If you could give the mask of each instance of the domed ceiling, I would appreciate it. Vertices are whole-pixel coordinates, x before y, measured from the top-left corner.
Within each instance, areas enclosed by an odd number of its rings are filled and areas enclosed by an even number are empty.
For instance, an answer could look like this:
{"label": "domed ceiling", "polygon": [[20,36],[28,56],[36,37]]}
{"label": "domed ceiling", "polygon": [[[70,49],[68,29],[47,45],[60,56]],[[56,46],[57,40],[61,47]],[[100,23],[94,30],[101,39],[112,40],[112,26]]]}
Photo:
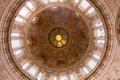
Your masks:
{"label": "domed ceiling", "polygon": [[36,63],[40,65],[49,67],[55,69],[63,68],[67,68],[73,65],[82,60],[86,54],[90,41],[90,32],[88,27],[86,23],[82,17],[75,14],[76,12],[77,11],[64,7],[51,7],[49,8],[44,10],[35,16],[38,19],[36,20],[38,21],[29,23],[31,24],[27,32],[26,31],[28,38],[29,36],[29,42],[31,42],[28,47],[29,47],[30,52],[31,56],[35,61]]}
{"label": "domed ceiling", "polygon": [[[38,74],[35,72],[37,71],[44,72],[47,74],[55,76],[56,75],[61,75],[64,73],[66,76],[69,72],[69,74],[73,74],[74,70],[76,74],[80,69],[82,73],[84,73],[82,77],[81,78],[85,75],[91,72],[94,67],[98,67],[95,65],[97,65],[102,57],[101,55],[104,55],[104,51],[103,49],[106,45],[105,46],[106,35],[105,37],[104,27],[103,23],[94,7],[91,6],[89,2],[83,0],[80,4],[78,8],[74,7],[76,6],[69,3],[67,4],[60,3],[62,4],[56,5],[55,3],[46,5],[45,4],[41,10],[42,5],[37,7],[39,8],[35,8],[32,1],[28,1],[25,5],[26,6],[22,7],[20,11],[18,12],[13,25],[11,33],[11,45],[13,53],[13,58],[21,67],[19,68],[25,71],[26,71],[32,75]],[[20,27],[16,27],[16,25],[18,26]],[[88,7],[88,12],[87,10]]]}
{"label": "domed ceiling", "polygon": [[[19,0],[18,2],[14,2],[14,1],[10,3],[12,7],[8,7],[12,9],[5,11],[6,13],[8,12],[10,14],[4,14],[4,16],[2,20],[6,22],[3,22],[2,26],[6,28],[3,29],[2,37],[3,41],[2,45],[3,47],[3,56],[7,56],[3,58],[4,62],[11,71],[11,75],[12,74],[16,75],[14,77],[18,80],[30,80],[81,80],[85,80],[89,78],[91,79],[89,80],[96,80],[92,77],[96,75],[98,76],[101,75],[103,70],[99,71],[106,68],[103,68],[103,64],[105,67],[111,64],[104,61],[111,60],[113,59],[108,59],[105,57],[113,57],[112,50],[111,43],[112,40],[111,35],[113,31],[112,28],[108,31],[108,25],[105,21],[103,15],[104,17],[107,13],[104,14],[100,13],[99,8],[97,9],[98,6],[92,4],[101,4],[99,3],[91,3],[95,1],[85,0],[76,0],[72,1],[68,0],[29,0],[31,1]],[[6,17],[10,18],[7,22]],[[9,25],[7,25],[8,21],[9,21]],[[8,40],[7,43],[4,41]],[[106,22],[110,22],[108,21],[106,20]],[[111,25],[109,25],[110,29]],[[8,61],[11,60],[13,61]]]}

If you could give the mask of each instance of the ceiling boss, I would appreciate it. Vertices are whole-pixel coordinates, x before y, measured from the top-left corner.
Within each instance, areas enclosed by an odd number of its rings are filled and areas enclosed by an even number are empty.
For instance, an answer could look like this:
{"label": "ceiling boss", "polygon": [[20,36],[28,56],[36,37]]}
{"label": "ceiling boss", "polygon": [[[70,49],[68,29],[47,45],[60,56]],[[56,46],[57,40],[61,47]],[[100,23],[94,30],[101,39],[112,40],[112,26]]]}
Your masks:
{"label": "ceiling boss", "polygon": [[65,29],[58,27],[54,28],[49,32],[48,40],[49,38],[49,43],[54,47],[59,48],[65,46],[68,42],[69,38],[68,33]]}

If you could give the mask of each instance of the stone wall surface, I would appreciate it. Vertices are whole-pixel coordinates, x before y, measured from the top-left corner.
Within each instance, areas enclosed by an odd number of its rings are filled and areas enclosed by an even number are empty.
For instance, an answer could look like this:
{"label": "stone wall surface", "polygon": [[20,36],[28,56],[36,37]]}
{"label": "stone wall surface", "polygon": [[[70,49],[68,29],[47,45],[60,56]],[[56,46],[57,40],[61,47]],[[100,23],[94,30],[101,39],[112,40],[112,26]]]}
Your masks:
{"label": "stone wall surface", "polygon": [[114,56],[113,62],[112,62],[110,67],[104,75],[105,76],[102,76],[101,80],[120,80],[120,47],[118,45],[117,47],[115,57]]}
{"label": "stone wall surface", "polygon": [[[118,44],[116,51],[116,54],[115,55],[112,63],[111,64],[111,65],[107,71],[104,75],[105,76],[102,76],[101,80],[120,80],[120,48]],[[104,0],[109,8],[114,18],[116,19],[116,17],[118,10],[120,7],[120,0]]]}
{"label": "stone wall surface", "polygon": [[[0,80],[14,80],[7,70],[3,64],[2,59],[1,61],[1,57],[0,58]],[[0,22],[1,20],[2,14],[3,14],[5,9],[11,0],[0,0]],[[0,25],[0,27],[1,27],[1,26]],[[0,29],[0,31],[1,31],[1,30]],[[1,40],[0,39],[0,41],[1,41]],[[0,49],[0,51],[1,51],[1,50]],[[1,55],[1,52],[0,54]]]}
{"label": "stone wall surface", "polygon": [[0,0],[0,20],[1,18],[3,13],[8,4],[11,0]]}
{"label": "stone wall surface", "polygon": [[111,11],[114,17],[115,18],[118,10],[120,6],[120,0],[104,0],[102,1],[106,1],[105,2]]}

